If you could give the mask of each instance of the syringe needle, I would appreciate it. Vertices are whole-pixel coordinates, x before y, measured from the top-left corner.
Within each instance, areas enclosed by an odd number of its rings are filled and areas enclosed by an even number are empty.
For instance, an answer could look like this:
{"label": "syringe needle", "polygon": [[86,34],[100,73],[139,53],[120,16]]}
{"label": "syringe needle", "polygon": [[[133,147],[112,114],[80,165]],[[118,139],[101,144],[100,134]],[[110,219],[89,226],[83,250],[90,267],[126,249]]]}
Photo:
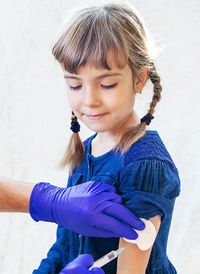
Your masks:
{"label": "syringe needle", "polygon": [[95,267],[101,267],[108,263],[117,257],[120,253],[124,251],[125,247],[121,248],[120,248],[116,250],[114,250],[105,255],[94,262],[94,264],[90,267],[89,271],[90,270]]}

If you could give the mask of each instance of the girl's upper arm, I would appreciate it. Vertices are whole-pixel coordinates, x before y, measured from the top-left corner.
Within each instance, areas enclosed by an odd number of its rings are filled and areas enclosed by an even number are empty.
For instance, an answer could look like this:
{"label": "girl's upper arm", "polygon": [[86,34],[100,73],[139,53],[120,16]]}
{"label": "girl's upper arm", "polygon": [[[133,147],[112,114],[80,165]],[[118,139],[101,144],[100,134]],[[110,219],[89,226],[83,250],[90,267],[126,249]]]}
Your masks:
{"label": "girl's upper arm", "polygon": [[[122,171],[120,177],[119,193],[123,200],[124,205],[131,211],[139,217],[147,219],[153,222],[158,232],[161,221],[171,216],[173,210],[175,198],[180,194],[180,180],[177,171],[171,167],[171,166],[168,162],[155,159],[143,160],[135,161],[127,165]],[[128,245],[126,249],[119,255],[117,267],[117,274],[144,274],[148,264],[152,248],[145,251],[141,251],[136,244],[131,244],[126,242],[122,239],[120,239],[120,247]]]}
{"label": "girl's upper arm", "polygon": [[[126,245],[126,249],[118,256],[117,269],[117,274],[144,274],[148,263],[152,248],[147,249],[149,250],[144,251],[140,250],[137,246],[136,244],[132,244],[125,241],[124,241],[122,237],[119,242],[119,247],[125,247]],[[154,224],[157,234],[159,229],[161,221],[161,217],[162,216],[158,215],[154,217],[149,219],[149,220]]]}

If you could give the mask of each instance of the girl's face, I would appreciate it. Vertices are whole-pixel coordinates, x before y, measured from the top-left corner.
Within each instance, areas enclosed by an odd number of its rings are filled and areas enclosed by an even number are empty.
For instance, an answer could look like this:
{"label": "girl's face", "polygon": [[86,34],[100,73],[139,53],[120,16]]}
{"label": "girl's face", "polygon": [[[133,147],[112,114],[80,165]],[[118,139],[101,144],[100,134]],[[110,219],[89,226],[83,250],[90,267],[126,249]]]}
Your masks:
{"label": "girl's face", "polygon": [[119,133],[129,126],[134,125],[135,121],[133,109],[135,101],[135,95],[132,77],[132,72],[127,63],[121,70],[115,63],[113,54],[110,51],[106,59],[111,70],[103,69],[97,69],[88,63],[84,66],[79,68],[76,74],[71,74],[64,70],[64,78],[66,79],[67,87],[67,95],[70,106],[76,116],[80,120],[91,130],[95,132],[109,132],[113,134]]}

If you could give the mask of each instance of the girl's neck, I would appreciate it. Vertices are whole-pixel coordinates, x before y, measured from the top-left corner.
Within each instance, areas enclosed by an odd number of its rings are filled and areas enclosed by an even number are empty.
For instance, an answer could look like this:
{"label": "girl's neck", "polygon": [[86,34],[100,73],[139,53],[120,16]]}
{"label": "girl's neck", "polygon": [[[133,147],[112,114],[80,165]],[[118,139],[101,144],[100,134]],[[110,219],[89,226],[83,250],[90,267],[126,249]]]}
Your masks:
{"label": "girl's neck", "polygon": [[117,128],[113,129],[110,131],[98,132],[96,137],[92,140],[93,144],[113,144],[113,146],[117,144],[119,141],[122,135],[126,132],[129,127],[138,125],[140,122],[138,115],[133,111],[130,115],[128,119],[126,119],[126,121],[120,124]]}

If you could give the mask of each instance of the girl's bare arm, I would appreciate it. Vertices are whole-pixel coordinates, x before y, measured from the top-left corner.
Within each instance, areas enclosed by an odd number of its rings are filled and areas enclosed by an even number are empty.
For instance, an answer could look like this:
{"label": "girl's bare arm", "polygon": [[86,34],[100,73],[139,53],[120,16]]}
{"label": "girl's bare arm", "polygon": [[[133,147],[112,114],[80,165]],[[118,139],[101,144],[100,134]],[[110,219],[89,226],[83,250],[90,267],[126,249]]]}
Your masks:
{"label": "girl's bare arm", "polygon": [[28,213],[29,211],[29,202],[31,193],[33,188],[35,184],[16,180],[10,179],[6,177],[0,177],[0,211],[9,212],[23,212]]}
{"label": "girl's bare arm", "polygon": [[[127,243],[127,242],[122,239],[124,238],[120,238],[119,247],[123,247],[126,246],[126,248],[118,257],[117,270],[117,274],[145,274],[146,267],[147,267],[152,248],[147,249],[149,250],[144,251],[140,250],[137,246],[136,244]],[[158,215],[154,217],[149,219],[154,225],[156,229],[156,230],[158,234],[159,226],[160,228],[161,217]]]}

